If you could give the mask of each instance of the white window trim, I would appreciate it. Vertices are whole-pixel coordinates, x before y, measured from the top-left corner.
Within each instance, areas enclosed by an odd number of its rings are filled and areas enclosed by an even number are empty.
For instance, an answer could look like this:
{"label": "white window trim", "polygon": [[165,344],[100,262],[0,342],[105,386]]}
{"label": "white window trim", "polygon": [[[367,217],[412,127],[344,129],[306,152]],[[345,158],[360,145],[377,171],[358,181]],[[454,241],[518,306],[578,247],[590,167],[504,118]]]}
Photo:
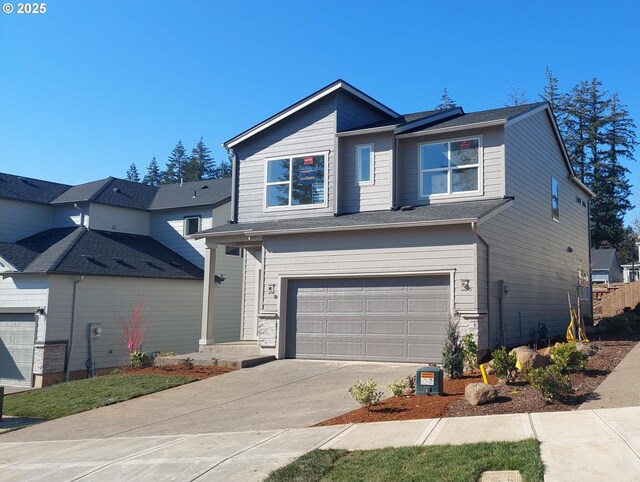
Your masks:
{"label": "white window trim", "polygon": [[[454,138],[449,138],[419,143],[417,145],[417,159],[418,187],[418,199],[433,199],[474,197],[483,195],[484,189],[484,156],[483,135],[473,135]],[[443,171],[444,168],[423,170],[421,167],[421,149],[422,145],[439,144],[456,142],[464,140],[478,140],[478,164],[462,168],[478,168],[478,189],[474,191],[466,191],[453,193],[451,192],[423,195],[423,179],[422,172],[428,172]],[[447,174],[447,188],[448,192],[451,188],[451,180],[449,174]],[[454,169],[450,167],[446,168],[447,173]]]}
{"label": "white window trim", "polygon": [[[557,179],[553,175],[551,178],[551,212],[552,220],[559,223],[560,210],[559,193],[559,183]],[[557,217],[554,213],[553,201],[554,191],[554,180],[557,189],[558,207],[558,212]]]}
{"label": "white window trim", "polygon": [[[375,143],[368,143],[366,144],[361,144],[355,145],[356,160],[355,173],[355,183],[360,186],[367,185],[375,185],[375,174],[374,170],[375,164]],[[367,181],[360,180],[361,178],[361,166],[359,153],[361,148],[366,148],[367,146],[370,150],[370,156],[369,160],[370,166],[370,179]]]}
{"label": "white window trim", "polygon": [[191,219],[198,219],[198,229],[195,231],[198,232],[202,230],[202,219],[201,215],[195,215],[191,216],[185,216],[183,219],[183,237],[186,237],[191,235],[194,233],[191,233],[187,234],[187,228],[188,224],[187,221]]}
{"label": "white window trim", "polygon": [[[327,208],[329,195],[328,190],[329,153],[329,151],[321,151],[317,152],[307,152],[299,154],[291,154],[264,158],[263,196],[263,212],[286,211],[312,209]],[[291,202],[291,189],[292,185],[291,180],[287,181],[267,183],[267,179],[268,171],[267,166],[269,161],[309,156],[318,156],[323,155],[325,159],[324,174],[324,184],[325,188],[324,203],[320,204],[299,205],[277,206],[269,207],[267,204],[268,199],[267,192],[267,185],[289,184],[289,202]]]}

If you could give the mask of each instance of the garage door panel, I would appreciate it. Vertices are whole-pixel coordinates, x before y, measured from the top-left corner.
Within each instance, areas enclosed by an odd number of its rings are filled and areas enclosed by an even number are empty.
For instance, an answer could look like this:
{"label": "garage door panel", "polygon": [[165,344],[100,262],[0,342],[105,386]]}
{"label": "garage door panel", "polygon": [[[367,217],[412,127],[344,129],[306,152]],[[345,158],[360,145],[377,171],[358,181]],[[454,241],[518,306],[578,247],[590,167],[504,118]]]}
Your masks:
{"label": "garage door panel", "polygon": [[376,342],[370,342],[365,344],[366,350],[366,356],[370,358],[386,359],[393,358],[401,359],[406,358],[404,347],[404,343],[382,342],[374,343]]}
{"label": "garage door panel", "polygon": [[366,313],[404,313],[406,309],[405,299],[366,299]]}
{"label": "garage door panel", "polygon": [[363,310],[364,301],[360,299],[355,300],[343,299],[333,299],[329,298],[327,302],[327,306],[326,310],[328,314],[335,313],[361,313]]}
{"label": "garage door panel", "polygon": [[396,321],[391,321],[388,320],[384,321],[366,321],[366,334],[375,335],[402,335],[406,333],[406,324],[404,320]]}
{"label": "garage door panel", "polygon": [[357,342],[343,341],[326,341],[326,355],[333,356],[338,356],[348,358],[358,358],[363,356],[362,342],[358,341]]}
{"label": "garage door panel", "polygon": [[286,355],[290,357],[368,360],[394,360],[432,362],[440,361],[446,326],[449,315],[449,276],[425,276],[421,277],[405,277],[345,279],[309,279],[289,281],[286,336]]}

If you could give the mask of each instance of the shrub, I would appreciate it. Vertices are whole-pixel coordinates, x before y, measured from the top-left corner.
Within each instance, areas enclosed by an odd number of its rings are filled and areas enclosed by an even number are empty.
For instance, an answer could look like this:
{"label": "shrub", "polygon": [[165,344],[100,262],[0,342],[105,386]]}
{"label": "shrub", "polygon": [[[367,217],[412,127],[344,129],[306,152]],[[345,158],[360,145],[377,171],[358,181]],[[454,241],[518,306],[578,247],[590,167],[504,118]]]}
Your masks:
{"label": "shrub", "polygon": [[563,374],[558,366],[552,365],[545,368],[538,368],[529,370],[527,374],[527,378],[532,387],[539,391],[542,399],[547,403],[552,403],[557,397],[573,393],[573,389],[570,383],[568,375]]}
{"label": "shrub", "polygon": [[191,370],[194,368],[194,363],[192,358],[188,357],[184,359],[183,359],[181,363],[184,369]]}
{"label": "shrub", "polygon": [[564,373],[572,371],[581,371],[585,369],[588,359],[586,355],[577,350],[575,342],[570,343],[565,343],[552,347],[550,351],[551,362]]}
{"label": "shrub", "polygon": [[132,368],[141,368],[149,362],[149,358],[147,354],[143,352],[139,351],[134,351],[129,354],[129,358]]}
{"label": "shrub", "polygon": [[516,368],[517,359],[516,355],[508,352],[504,346],[499,349],[492,352],[493,360],[491,366],[499,380],[503,380],[509,383],[515,380],[517,372],[517,366]]}
{"label": "shrub", "polygon": [[407,388],[407,381],[405,380],[394,378],[394,380],[390,385],[389,383],[388,387],[392,392],[394,396],[401,396],[406,388]]}
{"label": "shrub", "polygon": [[464,367],[464,351],[458,335],[458,323],[450,319],[447,325],[446,332],[446,340],[443,349],[443,368],[445,373],[451,378],[459,378],[463,375]]}
{"label": "shrub", "polygon": [[377,385],[371,378],[365,382],[358,380],[349,390],[350,395],[362,406],[368,409],[373,405],[378,404],[382,398],[383,392],[377,390]]}
{"label": "shrub", "polygon": [[608,318],[606,322],[607,330],[614,333],[633,333],[633,329],[635,325],[635,321],[630,319],[626,314],[621,314],[610,318]]}
{"label": "shrub", "polygon": [[406,377],[406,381],[407,387],[408,388],[415,393],[416,375],[410,375]]}
{"label": "shrub", "polygon": [[472,371],[478,368],[478,364],[477,357],[478,347],[472,335],[473,334],[468,333],[462,340],[462,344],[464,356],[464,365],[465,369]]}

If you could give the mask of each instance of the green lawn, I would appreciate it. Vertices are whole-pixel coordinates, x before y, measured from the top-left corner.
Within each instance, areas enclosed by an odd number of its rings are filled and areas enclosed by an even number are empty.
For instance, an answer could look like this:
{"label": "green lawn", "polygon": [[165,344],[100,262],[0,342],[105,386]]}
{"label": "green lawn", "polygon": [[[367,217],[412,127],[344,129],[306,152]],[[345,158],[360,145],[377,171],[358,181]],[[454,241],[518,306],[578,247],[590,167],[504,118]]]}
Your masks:
{"label": "green lawn", "polygon": [[137,375],[130,375],[116,374],[62,383],[45,388],[4,396],[3,414],[12,416],[51,419],[59,418],[95,408],[112,404],[194,381],[194,378],[179,376],[167,376],[151,374]]}
{"label": "green lawn", "polygon": [[288,465],[271,473],[267,482],[302,481],[306,482],[319,481],[353,482],[358,481],[442,481],[469,482],[478,480],[482,472],[489,470],[519,470],[525,481],[542,481],[544,477],[544,467],[540,456],[539,441],[532,439],[518,442],[498,442],[471,444],[393,448],[363,451],[329,450],[315,450],[304,455]]}

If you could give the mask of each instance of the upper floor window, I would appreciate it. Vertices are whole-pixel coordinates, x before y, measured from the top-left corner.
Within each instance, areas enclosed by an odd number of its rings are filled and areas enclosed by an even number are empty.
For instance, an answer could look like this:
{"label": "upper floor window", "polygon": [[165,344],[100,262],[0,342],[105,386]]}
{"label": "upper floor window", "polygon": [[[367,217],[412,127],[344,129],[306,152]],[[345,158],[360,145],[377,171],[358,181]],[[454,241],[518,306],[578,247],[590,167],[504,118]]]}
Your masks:
{"label": "upper floor window", "polygon": [[225,254],[228,255],[237,256],[241,256],[241,249],[238,247],[229,246],[225,246]]}
{"label": "upper floor window", "polygon": [[444,195],[461,193],[476,192],[480,191],[480,151],[481,145],[479,137],[460,140],[419,144],[419,150],[420,196],[425,197],[433,195]]}
{"label": "upper floor window", "polygon": [[183,231],[185,237],[200,231],[201,224],[201,220],[200,216],[195,216],[191,217],[184,217]]}
{"label": "upper floor window", "polygon": [[552,219],[559,222],[559,199],[558,182],[556,178],[552,177],[551,188],[551,207]]}
{"label": "upper floor window", "polygon": [[368,144],[366,145],[362,145],[356,146],[356,180],[358,184],[373,184],[373,145]]}
{"label": "upper floor window", "polygon": [[310,155],[295,156],[266,160],[266,196],[265,204],[267,208],[304,206],[325,204],[326,181],[325,170],[326,154],[308,154]]}

